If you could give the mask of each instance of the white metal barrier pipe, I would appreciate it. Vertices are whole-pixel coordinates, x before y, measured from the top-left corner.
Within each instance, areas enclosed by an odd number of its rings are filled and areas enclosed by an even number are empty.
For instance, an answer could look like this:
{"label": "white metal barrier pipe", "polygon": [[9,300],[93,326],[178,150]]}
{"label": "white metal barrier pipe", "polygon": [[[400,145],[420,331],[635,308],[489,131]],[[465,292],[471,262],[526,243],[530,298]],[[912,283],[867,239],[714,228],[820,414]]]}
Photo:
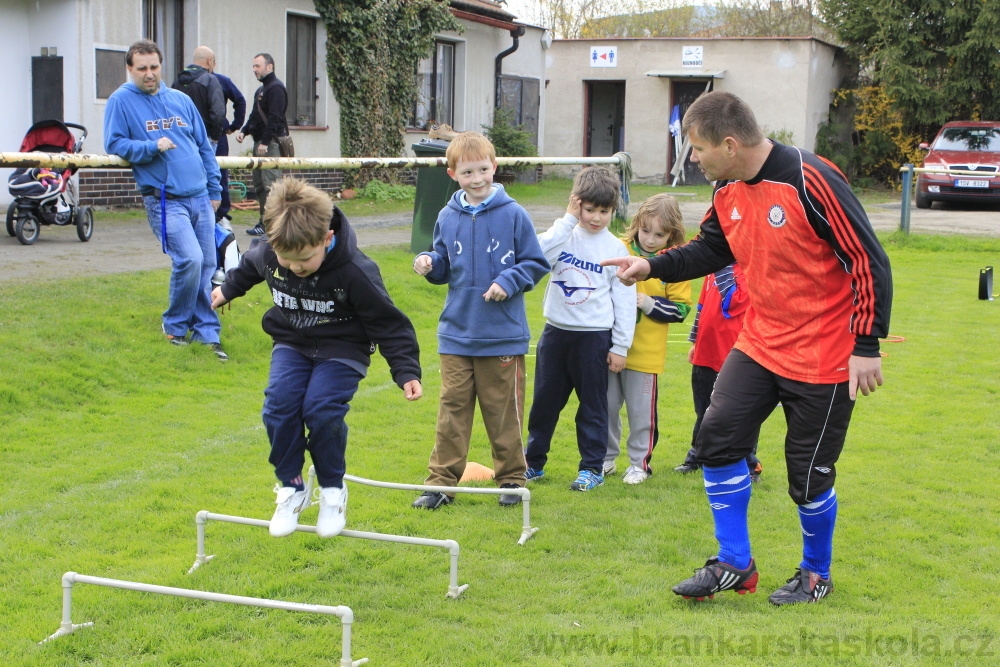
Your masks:
{"label": "white metal barrier pipe", "polygon": [[[305,170],[334,169],[353,170],[365,168],[447,167],[447,161],[444,157],[424,158],[286,158],[238,156],[217,157],[221,169],[298,169]],[[0,152],[0,167],[30,168],[43,167],[60,169],[73,168],[130,168],[132,164],[115,155],[32,152]],[[496,159],[499,166],[515,166],[603,164],[620,166],[624,158],[612,157],[500,157]]]}
{"label": "white metal barrier pipe", "polygon": [[[523,546],[528,539],[538,531],[538,527],[532,527],[530,523],[530,490],[524,487],[514,488],[483,488],[434,486],[385,482],[358,477],[350,474],[344,474],[345,480],[369,486],[401,490],[420,491],[429,491],[443,493],[459,493],[489,495],[519,495],[522,499],[522,531],[517,543]],[[314,470],[310,468],[309,476],[314,478]]]}
{"label": "white metal barrier pipe", "polygon": [[[339,535],[345,537],[432,547],[448,549],[450,559],[449,585],[446,597],[454,599],[460,596],[470,585],[458,585],[458,559],[461,551],[458,542],[450,539],[443,540],[349,530],[344,529]],[[191,574],[203,564],[214,558],[214,555],[205,555],[205,524],[209,521],[215,521],[261,527],[270,527],[270,522],[266,520],[212,513],[204,510],[197,513],[196,520],[198,531],[198,552],[194,563],[187,573]],[[296,526],[296,532],[316,533],[315,526],[303,525]]]}
{"label": "white metal barrier pipe", "polygon": [[353,612],[349,607],[318,605],[233,595],[135,582],[82,575],[75,572],[67,572],[62,576],[63,596],[63,618],[59,629],[40,644],[71,633],[80,628],[93,626],[93,622],[81,624],[73,624],[71,620],[72,588],[75,583],[82,583],[127,590],[248,606],[339,616],[342,624],[342,656],[339,664],[343,667],[354,667],[367,663],[367,657],[353,662],[351,656],[351,627],[354,620]]}

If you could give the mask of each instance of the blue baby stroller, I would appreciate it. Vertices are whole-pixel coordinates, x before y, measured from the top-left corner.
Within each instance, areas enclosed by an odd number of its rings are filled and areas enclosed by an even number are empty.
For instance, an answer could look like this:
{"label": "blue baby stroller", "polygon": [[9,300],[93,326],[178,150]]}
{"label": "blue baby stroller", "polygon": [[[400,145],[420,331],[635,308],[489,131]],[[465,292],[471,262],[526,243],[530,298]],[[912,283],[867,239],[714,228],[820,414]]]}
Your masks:
{"label": "blue baby stroller", "polygon": [[[79,205],[76,168],[57,169],[43,168],[22,168],[16,170],[8,179],[9,192],[15,199],[8,208],[6,219],[6,228],[9,235],[14,236],[24,245],[33,244],[38,238],[41,225],[76,225],[78,238],[84,242],[89,241],[92,235],[94,221],[91,207]],[[86,128],[80,125],[53,120],[45,120],[34,124],[26,134],[19,152],[79,153],[87,134]],[[70,128],[80,132],[79,138]]]}

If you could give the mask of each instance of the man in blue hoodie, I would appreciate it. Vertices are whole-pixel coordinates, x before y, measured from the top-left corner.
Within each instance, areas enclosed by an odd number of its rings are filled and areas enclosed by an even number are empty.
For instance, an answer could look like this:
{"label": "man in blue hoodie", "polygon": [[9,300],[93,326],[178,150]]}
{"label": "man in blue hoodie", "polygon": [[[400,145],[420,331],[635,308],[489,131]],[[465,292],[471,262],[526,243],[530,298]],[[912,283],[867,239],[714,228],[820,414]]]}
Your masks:
{"label": "man in blue hoodie", "polygon": [[104,122],[105,150],[130,162],[137,186],[142,195],[151,229],[172,261],[168,308],[162,315],[162,331],[172,345],[185,345],[190,341],[210,346],[220,361],[229,359],[220,344],[220,320],[211,307],[211,278],[216,268],[215,225],[214,210],[218,208],[221,195],[219,167],[202,118],[191,99],[183,93],[169,88],[161,82],[162,53],[154,41],[140,40],[132,45],[125,56],[130,79],[112,94],[107,103]]}

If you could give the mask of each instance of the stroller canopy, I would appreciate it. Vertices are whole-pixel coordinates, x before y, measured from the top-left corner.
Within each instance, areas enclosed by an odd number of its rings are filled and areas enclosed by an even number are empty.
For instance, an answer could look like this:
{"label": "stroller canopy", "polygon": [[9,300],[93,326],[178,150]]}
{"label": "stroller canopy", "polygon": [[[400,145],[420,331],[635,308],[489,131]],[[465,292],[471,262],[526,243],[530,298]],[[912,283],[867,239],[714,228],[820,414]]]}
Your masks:
{"label": "stroller canopy", "polygon": [[[62,152],[75,153],[79,151],[87,134],[86,128],[80,125],[54,120],[44,120],[36,123],[28,130],[21,144],[20,152],[42,151],[47,152]],[[70,129],[71,128],[82,130],[82,136],[78,139]]]}

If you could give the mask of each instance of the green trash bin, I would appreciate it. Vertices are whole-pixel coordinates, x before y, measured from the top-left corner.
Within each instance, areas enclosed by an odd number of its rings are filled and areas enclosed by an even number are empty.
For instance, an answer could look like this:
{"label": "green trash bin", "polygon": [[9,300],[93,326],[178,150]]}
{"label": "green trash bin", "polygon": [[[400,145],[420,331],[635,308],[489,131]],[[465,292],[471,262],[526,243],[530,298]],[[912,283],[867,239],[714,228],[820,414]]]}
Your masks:
{"label": "green trash bin", "polygon": [[[432,243],[434,226],[440,212],[445,206],[452,195],[458,188],[458,184],[448,174],[444,167],[422,167],[417,167],[417,179],[411,239],[411,251],[417,253],[429,250]],[[449,144],[448,140],[424,139],[410,146],[417,157],[444,157]]]}

